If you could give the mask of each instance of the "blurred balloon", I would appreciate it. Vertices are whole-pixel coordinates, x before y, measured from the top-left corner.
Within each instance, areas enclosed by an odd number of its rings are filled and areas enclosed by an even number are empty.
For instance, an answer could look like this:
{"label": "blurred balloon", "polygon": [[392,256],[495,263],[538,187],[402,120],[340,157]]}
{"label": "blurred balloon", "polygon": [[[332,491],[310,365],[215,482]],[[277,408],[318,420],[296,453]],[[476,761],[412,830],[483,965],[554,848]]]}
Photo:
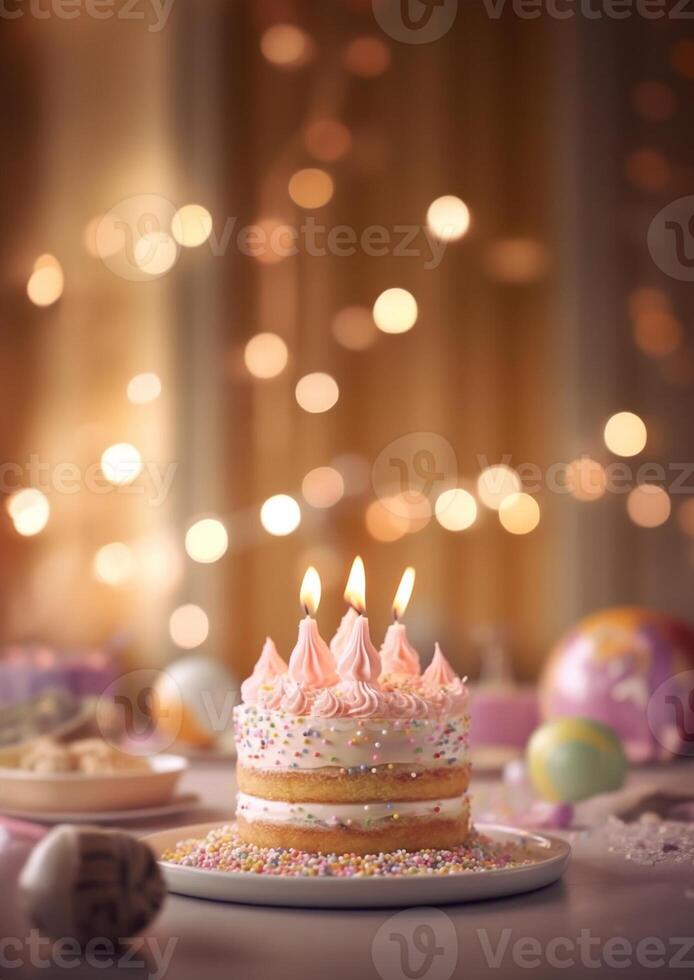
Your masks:
{"label": "blurred balloon", "polygon": [[613,730],[600,723],[583,718],[573,717],[547,722],[535,731],[528,744],[527,755],[528,772],[533,785],[540,796],[549,803],[574,803],[600,793],[619,789],[623,783],[627,769],[627,761],[621,743]]}
{"label": "blurred balloon", "polygon": [[540,682],[541,713],[546,720],[566,716],[580,716],[600,721],[615,730],[631,761],[644,761],[668,757],[683,750],[686,733],[675,712],[676,705],[672,698],[653,697],[673,675],[694,668],[694,630],[685,623],[665,614],[636,607],[625,607],[605,610],[583,619],[558,642],[550,656]]}
{"label": "blurred balloon", "polygon": [[155,687],[156,696],[153,700],[152,715],[160,733],[176,743],[200,749],[212,748],[217,742],[225,741],[231,729],[231,713],[237,698],[238,684],[229,671],[211,658],[198,655],[177,659],[161,673]]}

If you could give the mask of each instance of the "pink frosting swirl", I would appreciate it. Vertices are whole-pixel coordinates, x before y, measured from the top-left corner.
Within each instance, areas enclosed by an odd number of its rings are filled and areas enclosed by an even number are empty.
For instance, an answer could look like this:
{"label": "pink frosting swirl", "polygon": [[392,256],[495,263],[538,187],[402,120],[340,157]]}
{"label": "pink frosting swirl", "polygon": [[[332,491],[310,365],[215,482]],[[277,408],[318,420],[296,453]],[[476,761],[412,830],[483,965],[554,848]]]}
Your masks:
{"label": "pink frosting swirl", "polygon": [[365,616],[359,615],[355,622],[348,642],[337,664],[338,673],[342,681],[355,682],[369,682],[378,691],[378,678],[381,672],[381,659],[370,638],[368,620]]}
{"label": "pink frosting swirl", "polygon": [[329,687],[338,680],[332,655],[327,645],[319,634],[316,621],[307,615],[300,623],[297,643],[290,657],[288,673],[291,680],[309,690]]}
{"label": "pink frosting swirl", "polygon": [[280,705],[282,710],[294,715],[303,715],[309,713],[311,706],[311,700],[301,684],[291,682],[284,685],[284,691]]}
{"label": "pink frosting swirl", "polygon": [[384,675],[390,674],[411,675],[419,675],[421,670],[419,656],[416,650],[409,642],[404,624],[395,622],[388,627],[381,650],[382,670]]}
{"label": "pink frosting swirl", "polygon": [[344,714],[351,717],[371,717],[376,716],[383,717],[387,708],[384,695],[376,686],[368,682],[356,680],[342,682],[339,688],[344,708]]}
{"label": "pink frosting swirl", "polygon": [[330,649],[336,660],[341,656],[353,630],[354,624],[359,615],[354,607],[350,606],[342,618],[337,630],[330,642]]}
{"label": "pink frosting swirl", "polygon": [[434,689],[448,684],[459,679],[451,666],[444,656],[437,642],[435,648],[434,655],[431,662],[422,675],[423,684],[427,687]]}
{"label": "pink frosting swirl", "polygon": [[422,718],[427,717],[432,713],[426,700],[413,692],[395,688],[385,694],[385,700],[387,707],[388,715],[393,717]]}
{"label": "pink frosting swirl", "polygon": [[343,704],[331,688],[324,688],[317,696],[312,707],[312,714],[317,717],[332,718],[343,716],[345,712]]}
{"label": "pink frosting swirl", "polygon": [[250,676],[241,684],[241,692],[242,700],[247,703],[253,703],[259,700],[266,700],[268,694],[274,687],[276,680],[287,672],[287,664],[279,655],[271,638],[267,637],[259,657]]}

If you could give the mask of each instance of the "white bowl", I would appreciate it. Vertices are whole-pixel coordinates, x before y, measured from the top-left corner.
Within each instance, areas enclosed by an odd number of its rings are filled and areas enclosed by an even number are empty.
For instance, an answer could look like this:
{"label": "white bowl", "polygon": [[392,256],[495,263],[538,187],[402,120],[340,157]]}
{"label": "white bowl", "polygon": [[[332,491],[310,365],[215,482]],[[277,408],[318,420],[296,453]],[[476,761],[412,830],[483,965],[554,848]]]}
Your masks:
{"label": "white bowl", "polygon": [[40,773],[5,765],[0,767],[0,807],[38,813],[69,809],[72,813],[152,807],[167,803],[172,797],[179,779],[188,766],[188,761],[181,756],[162,754],[148,758],[151,769],[147,771],[126,771],[102,774],[91,774],[78,772]]}

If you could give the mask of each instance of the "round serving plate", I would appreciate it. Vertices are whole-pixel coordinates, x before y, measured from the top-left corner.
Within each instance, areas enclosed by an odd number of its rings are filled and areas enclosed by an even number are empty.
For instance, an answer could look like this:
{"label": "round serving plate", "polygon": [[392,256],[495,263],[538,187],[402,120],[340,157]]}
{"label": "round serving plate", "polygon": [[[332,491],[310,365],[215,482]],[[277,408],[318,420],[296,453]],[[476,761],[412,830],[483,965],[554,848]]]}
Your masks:
{"label": "round serving plate", "polygon": [[241,872],[202,870],[161,861],[161,856],[182,840],[203,837],[220,824],[209,823],[159,832],[142,838],[153,850],[163,871],[169,891],[191,897],[256,905],[333,908],[403,907],[416,905],[461,903],[517,894],[541,888],[558,880],[566,868],[570,854],[570,845],[559,838],[497,825],[478,825],[476,829],[495,842],[525,846],[525,856],[533,862],[527,865],[505,869],[463,872],[459,874],[403,877],[284,877]]}

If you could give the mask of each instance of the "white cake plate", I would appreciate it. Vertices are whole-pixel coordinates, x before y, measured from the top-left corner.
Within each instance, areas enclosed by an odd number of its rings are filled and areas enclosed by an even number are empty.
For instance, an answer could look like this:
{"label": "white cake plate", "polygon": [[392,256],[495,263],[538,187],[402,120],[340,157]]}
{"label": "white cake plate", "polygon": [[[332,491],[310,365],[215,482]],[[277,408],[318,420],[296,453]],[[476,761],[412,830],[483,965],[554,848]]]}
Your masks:
{"label": "white cake plate", "polygon": [[[256,905],[333,908],[403,907],[469,902],[517,894],[541,888],[558,880],[566,869],[571,847],[562,839],[501,826],[478,824],[476,829],[494,841],[526,845],[526,854],[533,862],[522,867],[436,876],[340,878],[334,877],[283,877],[241,872],[202,870],[159,861],[169,890],[177,894],[212,900]],[[204,836],[220,824],[216,822],[168,830],[142,837],[158,858],[181,840]]]}

